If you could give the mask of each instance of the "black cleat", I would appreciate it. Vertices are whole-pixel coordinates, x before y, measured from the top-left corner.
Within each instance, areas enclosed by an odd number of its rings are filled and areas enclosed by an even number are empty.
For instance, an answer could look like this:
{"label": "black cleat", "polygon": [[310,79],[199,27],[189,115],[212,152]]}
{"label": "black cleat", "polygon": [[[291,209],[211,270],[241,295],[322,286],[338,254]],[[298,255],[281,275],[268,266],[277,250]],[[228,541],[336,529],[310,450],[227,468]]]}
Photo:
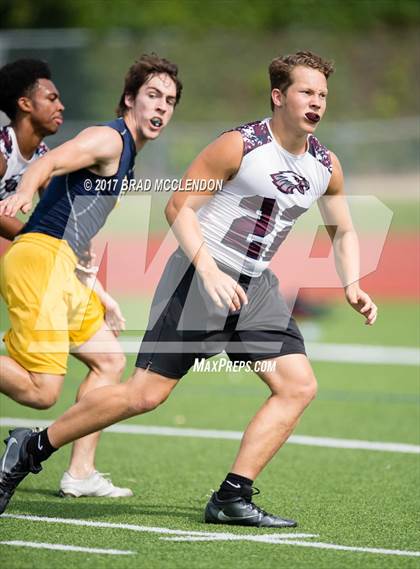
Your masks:
{"label": "black cleat", "polygon": [[5,451],[0,460],[0,515],[4,512],[16,488],[19,484],[30,472],[37,473],[41,471],[42,467],[33,463],[33,457],[27,453],[26,449],[27,443],[34,431],[26,428],[17,428],[9,432],[9,437],[5,439],[6,447]]}
{"label": "black cleat", "polygon": [[[265,527],[288,528],[297,526],[297,522],[289,519],[284,519],[269,513],[260,508],[251,501],[251,497],[238,496],[227,500],[219,500],[216,492],[214,492],[211,497],[205,509],[205,523],[239,525],[257,527]],[[255,488],[255,495],[260,492]]]}

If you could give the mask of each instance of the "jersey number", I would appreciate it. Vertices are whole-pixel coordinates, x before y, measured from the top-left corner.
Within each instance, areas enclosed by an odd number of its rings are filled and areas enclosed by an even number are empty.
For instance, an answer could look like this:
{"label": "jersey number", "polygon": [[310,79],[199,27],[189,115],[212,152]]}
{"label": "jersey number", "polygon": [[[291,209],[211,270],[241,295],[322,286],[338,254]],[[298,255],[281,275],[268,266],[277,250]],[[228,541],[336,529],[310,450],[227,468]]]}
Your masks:
{"label": "jersey number", "polygon": [[[267,245],[264,241],[265,237],[274,230],[275,221],[279,212],[279,208],[276,200],[271,198],[262,198],[257,195],[242,199],[239,205],[244,208],[252,212],[253,216],[247,215],[234,220],[231,225],[228,231],[222,239],[222,243],[228,247],[233,249],[250,258],[257,260],[263,257],[265,261],[270,261],[292,228],[292,224],[288,225],[279,231],[270,245]],[[285,209],[280,218],[289,222],[298,218],[307,209],[297,206]]]}
{"label": "jersey number", "polygon": [[222,243],[228,247],[234,249],[244,255],[253,259],[259,259],[263,252],[265,246],[264,239],[267,235],[273,231],[275,219],[279,209],[275,199],[265,198],[257,195],[241,199],[239,206],[251,212],[253,216],[248,215],[235,219],[232,223],[228,231],[222,239]]}

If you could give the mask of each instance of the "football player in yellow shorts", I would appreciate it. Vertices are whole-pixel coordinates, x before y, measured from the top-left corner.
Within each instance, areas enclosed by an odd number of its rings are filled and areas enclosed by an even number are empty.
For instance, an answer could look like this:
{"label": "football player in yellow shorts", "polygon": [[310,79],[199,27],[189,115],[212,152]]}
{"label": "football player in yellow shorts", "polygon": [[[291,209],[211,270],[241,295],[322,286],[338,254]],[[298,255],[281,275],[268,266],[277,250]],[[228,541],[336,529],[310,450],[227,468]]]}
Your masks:
{"label": "football player in yellow shorts", "polygon": [[[63,121],[62,113],[64,109],[59,93],[51,78],[51,71],[45,61],[32,59],[19,59],[0,68],[0,109],[9,116],[11,122],[0,129],[0,201],[13,194],[23,174],[29,166],[49,150],[43,138],[57,132]],[[69,466],[61,479],[60,495],[126,497],[133,495],[131,490],[114,486],[111,481],[95,470],[95,453],[99,439],[96,434],[77,441],[74,446]],[[14,308],[10,312],[13,327],[6,338],[20,335],[20,347],[17,338],[7,341],[10,355],[25,368],[32,371],[40,371],[34,352],[28,352],[24,345],[31,341],[30,332],[35,326],[21,318],[22,312],[21,305],[26,306],[29,300],[22,290],[22,273],[32,260],[26,259],[22,266],[13,267],[5,284],[4,269],[0,274],[3,278],[3,288],[8,296],[7,303]],[[24,389],[18,382],[15,389],[8,395],[20,402],[34,408],[48,408],[55,404],[62,387],[62,380],[48,382],[38,381],[33,389]],[[117,302],[103,290],[97,280],[94,285],[105,311],[105,320],[116,334],[125,323]],[[19,219],[2,216],[0,220],[0,236],[12,241],[23,227],[23,223]],[[86,362],[90,370],[86,379],[81,385],[78,399],[87,380],[93,388],[104,357],[97,353],[96,362]],[[115,373],[105,372],[111,384],[121,380],[123,367],[119,353],[115,360]],[[95,319],[104,312],[94,295],[92,301],[86,304],[90,311],[96,310]],[[76,273],[83,283],[91,273],[79,264]],[[90,291],[77,279],[76,288],[89,299]],[[83,334],[75,330],[72,334],[74,342],[83,343]],[[7,369],[8,360],[4,357],[0,362],[0,386],[2,369]],[[57,373],[66,373],[62,362]],[[60,360],[67,357],[62,352]],[[97,372],[92,380],[92,370]],[[86,335],[86,323],[83,329]]]}
{"label": "football player in yellow shorts", "polygon": [[[24,404],[41,408],[49,407],[56,400],[66,372],[69,349],[75,348],[74,355],[91,369],[78,394],[79,399],[91,389],[119,381],[125,364],[125,358],[115,337],[104,323],[104,309],[96,293],[80,282],[75,273],[78,260],[84,253],[91,239],[101,227],[118,199],[124,179],[132,177],[135,154],[150,139],[157,138],[170,119],[181,92],[176,66],[156,55],[142,57],[129,71],[120,105],[123,110],[119,118],[104,125],[88,128],[72,140],[50,152],[36,163],[22,180],[23,187],[31,188],[29,192],[9,197],[3,203],[3,213],[9,215],[16,204],[24,212],[29,210],[33,194],[52,176],[52,180],[31,217],[3,259],[1,268],[0,291],[8,306],[11,326],[4,339],[10,356],[1,356],[0,391]],[[86,180],[93,184],[105,178],[115,181],[108,190],[92,196],[86,189]],[[73,481],[69,479],[61,488],[64,493],[75,495]],[[86,451],[92,463],[99,434],[93,434],[95,445]],[[50,79],[40,79],[42,95],[49,89]],[[55,110],[56,123],[60,122],[61,111]],[[22,196],[29,201],[24,204],[18,203]],[[95,470],[86,479],[100,475]]]}

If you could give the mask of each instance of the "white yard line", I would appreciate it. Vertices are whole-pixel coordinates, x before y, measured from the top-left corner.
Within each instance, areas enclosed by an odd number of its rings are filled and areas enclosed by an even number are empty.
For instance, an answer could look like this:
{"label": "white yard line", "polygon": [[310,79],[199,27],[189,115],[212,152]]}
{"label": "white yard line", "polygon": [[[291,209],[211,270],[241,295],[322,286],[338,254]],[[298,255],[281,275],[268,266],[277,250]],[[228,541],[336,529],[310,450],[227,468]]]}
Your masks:
{"label": "white yard line", "polygon": [[[66,518],[55,518],[25,515],[3,514],[3,518],[26,520],[33,522],[53,523],[101,528],[129,530],[129,531],[153,533],[161,536],[170,535],[174,537],[159,537],[163,540],[196,542],[217,541],[247,541],[265,543],[276,545],[290,545],[320,549],[324,549],[385,555],[390,555],[410,557],[420,557],[420,551],[395,550],[391,549],[350,546],[310,541],[306,541],[319,535],[296,533],[273,533],[256,535],[238,534],[222,532],[188,531],[157,527],[141,526],[133,524],[123,524],[107,522],[98,522],[86,520]],[[112,550],[96,550],[103,552],[108,552]],[[54,544],[43,544],[52,546]],[[76,548],[80,550],[85,548]],[[129,554],[134,552],[125,552]]]}
{"label": "white yard line", "polygon": [[[309,358],[313,361],[364,364],[379,364],[416,366],[420,366],[420,349],[413,347],[385,346],[377,345],[342,344],[328,343],[306,342],[305,344]],[[124,336],[119,340],[125,354],[137,354],[141,343],[141,337],[131,336]],[[95,346],[91,346],[93,352],[104,348],[100,345]]]}
{"label": "white yard line", "polygon": [[281,544],[288,545],[296,545],[304,547],[310,547],[318,549],[327,549],[341,551],[346,551],[366,553],[386,555],[391,555],[413,557],[420,557],[420,551],[395,550],[380,548],[373,548],[349,546],[319,542],[310,542],[290,540],[286,540]]}
{"label": "white yard line", "polygon": [[415,366],[420,366],[420,350],[413,347],[405,347],[370,345],[348,344],[317,343],[313,342],[307,342],[306,346],[309,358],[313,361],[323,361],[332,362],[355,363],[360,364],[364,363],[373,364],[389,364]]}
{"label": "white yard line", "polygon": [[31,542],[16,540],[11,541],[0,541],[0,545],[5,545],[21,547],[26,547],[38,549],[47,549],[51,550],[79,552],[96,554],[119,555],[131,555],[136,554],[136,552],[127,550],[106,549],[96,548],[92,548],[68,545],[37,542]]}
{"label": "white yard line", "polygon": [[[345,344],[306,342],[306,346],[308,355],[312,361],[333,362],[364,364],[382,364],[395,365],[420,366],[420,350],[415,347],[373,345],[357,344]],[[125,354],[136,354],[138,353],[142,337],[141,335],[125,335],[120,338],[120,343]],[[98,343],[93,346],[91,351],[104,351],[109,352],[109,346],[105,343]],[[3,338],[4,331],[0,335]]]}
{"label": "white yard line", "polygon": [[373,548],[350,546],[309,541],[303,541],[296,539],[291,539],[288,537],[280,539],[281,536],[274,534],[266,534],[259,536],[235,535],[222,534],[216,537],[212,536],[205,537],[197,536],[164,537],[160,539],[167,541],[186,542],[222,541],[254,541],[282,545],[295,545],[305,547],[310,547],[318,549],[326,549],[342,551],[347,551],[387,555],[391,555],[415,557],[420,557],[420,551],[395,550],[380,548]]}
{"label": "white yard line", "polygon": [[[238,537],[237,534],[215,532],[179,530],[167,528],[122,523],[104,522],[100,522],[81,519],[66,518],[48,517],[31,515],[11,514],[2,514],[0,518],[7,518],[25,520],[33,522],[41,522],[54,524],[59,523],[78,526],[115,529],[120,529],[137,532],[161,534],[179,536],[195,537],[216,538],[223,537],[224,540],[230,537]],[[316,534],[292,533],[270,534],[267,537],[272,537],[288,539],[294,537],[305,538],[320,537]],[[262,536],[247,536],[251,538]]]}
{"label": "white yard line", "polygon": [[[287,444],[293,444],[329,448],[376,451],[389,452],[412,454],[420,454],[420,445],[391,442],[381,442],[335,438],[320,437],[299,435],[293,435],[288,439]],[[239,431],[233,431],[167,427],[122,424],[118,424],[105,429],[106,432],[134,435],[144,435],[185,437],[224,440],[241,440],[243,433]],[[53,421],[15,418],[6,417],[0,419],[0,427],[38,427],[42,428],[48,426]]]}

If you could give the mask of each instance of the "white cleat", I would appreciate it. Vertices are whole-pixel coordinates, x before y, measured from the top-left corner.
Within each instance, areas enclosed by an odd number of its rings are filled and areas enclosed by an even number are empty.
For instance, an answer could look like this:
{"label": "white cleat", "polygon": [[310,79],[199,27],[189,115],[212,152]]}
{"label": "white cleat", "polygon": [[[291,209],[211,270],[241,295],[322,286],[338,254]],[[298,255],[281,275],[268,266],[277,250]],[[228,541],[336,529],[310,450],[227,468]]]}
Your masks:
{"label": "white cleat", "polygon": [[109,478],[105,478],[104,474],[94,471],[89,477],[82,479],[74,478],[70,473],[66,471],[61,479],[59,495],[62,497],[96,497],[119,498],[126,498],[134,495],[131,489],[127,488],[116,487]]}

